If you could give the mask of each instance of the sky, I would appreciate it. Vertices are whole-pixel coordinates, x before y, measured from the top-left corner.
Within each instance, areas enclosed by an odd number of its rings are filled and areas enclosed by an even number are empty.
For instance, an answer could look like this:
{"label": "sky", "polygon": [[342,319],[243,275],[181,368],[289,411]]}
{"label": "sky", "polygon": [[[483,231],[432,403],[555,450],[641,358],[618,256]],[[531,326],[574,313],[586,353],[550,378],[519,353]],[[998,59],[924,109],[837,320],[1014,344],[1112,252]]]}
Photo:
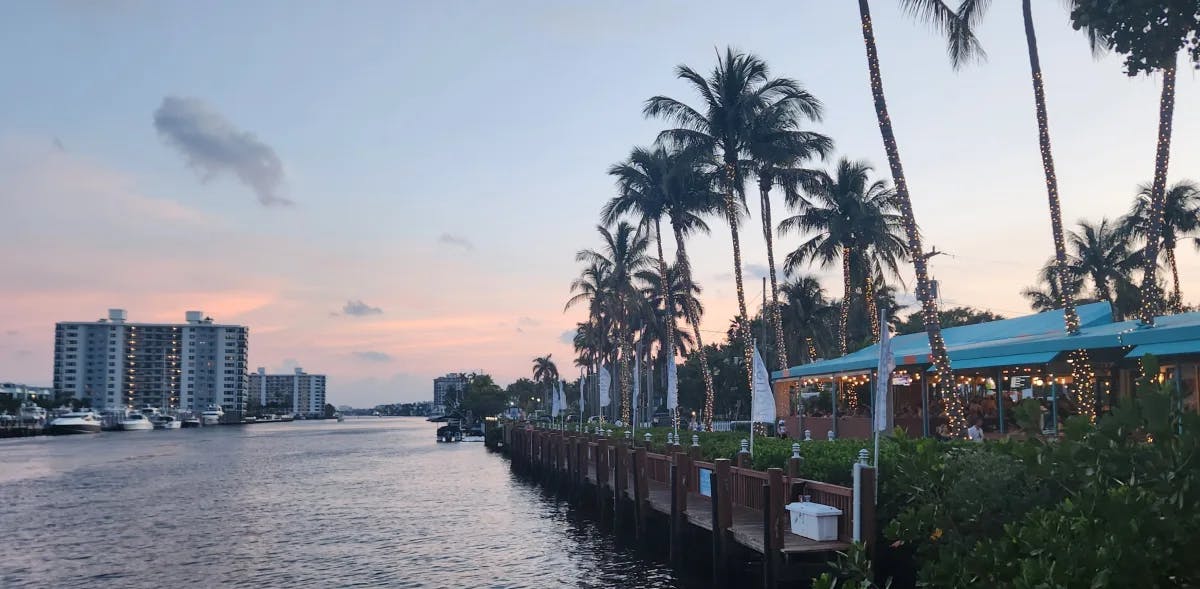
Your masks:
{"label": "sky", "polygon": [[[856,2],[777,2],[635,1],[190,2],[21,0],[0,8],[0,199],[5,245],[0,251],[0,380],[50,385],[54,322],[98,319],[110,308],[125,308],[131,321],[182,321],[186,310],[202,310],[219,322],[250,326],[250,366],[328,374],[330,402],[358,406],[431,399],[433,377],[452,371],[486,370],[503,384],[530,373],[532,357],[551,353],[567,374],[574,358],[569,341],[583,309],[564,310],[578,249],[597,246],[598,210],[615,189],[605,170],[637,145],[649,145],[666,123],[641,116],[644,99],[657,94],[698,101],[672,71],[680,63],[707,72],[727,45],[765,58],[773,75],[797,79],[826,105],[823,120],[810,126],[834,138],[837,156],[868,160],[884,178],[886,162],[873,110]],[[955,72],[933,32],[894,9],[896,2],[875,0],[872,11],[889,104],[924,242],[948,253],[931,261],[946,305],[969,305],[1011,316],[1029,312],[1019,292],[1053,252],[1019,1],[997,0],[978,32],[989,58]],[[1065,222],[1120,216],[1153,170],[1160,79],[1124,76],[1118,56],[1093,57],[1083,36],[1072,30],[1061,2],[1037,1],[1035,12]],[[713,233],[688,245],[707,311],[704,329],[717,339],[736,310],[728,226],[713,218]],[[1179,71],[1169,180],[1200,176],[1200,83],[1194,70]],[[759,301],[766,257],[755,214],[742,233],[748,297]],[[1178,255],[1186,301],[1200,300],[1200,257],[1188,246]],[[816,269],[827,290],[840,297],[837,268]],[[778,258],[799,244],[800,235],[778,238]],[[789,214],[779,198],[773,216]]]}

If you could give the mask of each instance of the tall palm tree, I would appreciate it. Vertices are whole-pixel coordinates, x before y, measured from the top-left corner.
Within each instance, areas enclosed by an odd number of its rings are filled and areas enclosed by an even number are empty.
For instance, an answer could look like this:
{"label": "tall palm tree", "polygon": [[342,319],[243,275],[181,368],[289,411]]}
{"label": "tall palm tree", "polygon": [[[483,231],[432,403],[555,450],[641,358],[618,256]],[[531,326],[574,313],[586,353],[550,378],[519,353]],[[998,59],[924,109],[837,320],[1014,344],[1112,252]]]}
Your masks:
{"label": "tall palm tree", "polygon": [[577,261],[608,268],[608,288],[614,308],[613,312],[619,349],[618,363],[621,391],[621,419],[629,424],[632,378],[630,362],[632,358],[632,328],[631,321],[634,305],[640,302],[640,293],[634,284],[634,276],[651,262],[646,253],[650,243],[646,234],[631,224],[622,221],[617,224],[613,232],[603,226],[596,227],[604,241],[601,250],[589,249],[580,250],[576,255]]}
{"label": "tall palm tree", "polygon": [[[1167,265],[1172,274],[1173,290],[1170,300],[1170,310],[1174,313],[1182,312],[1182,294],[1175,252],[1179,241],[1200,232],[1200,185],[1190,180],[1183,180],[1174,184],[1166,191],[1162,207],[1162,221],[1159,236]],[[1124,235],[1145,240],[1148,246],[1151,221],[1150,216],[1153,194],[1153,186],[1144,184],[1139,187],[1138,196],[1129,214],[1120,221],[1120,230]]]}
{"label": "tall palm tree", "polygon": [[[746,150],[750,158],[749,164],[758,178],[763,236],[766,242],[770,284],[770,297],[769,308],[764,310],[764,319],[768,320],[774,332],[777,366],[781,370],[788,367],[787,350],[779,308],[778,288],[774,253],[773,224],[770,196],[771,189],[777,185],[790,195],[813,175],[813,171],[802,166],[813,157],[824,158],[832,150],[833,140],[817,132],[801,130],[802,113],[786,100],[774,102],[755,117]],[[812,120],[820,120],[820,104],[814,100]]]}
{"label": "tall palm tree", "polygon": [[[916,294],[921,303],[922,320],[930,343],[930,357],[938,377],[936,388],[945,400],[950,429],[958,436],[965,432],[966,424],[960,401],[952,392],[953,378],[949,358],[941,331],[935,297],[930,285],[927,264],[928,257],[923,248],[891,120],[888,112],[868,0],[858,0],[872,94],[878,123],[896,190],[900,210],[904,220],[904,228],[916,276]],[[961,19],[940,0],[900,0],[901,5],[915,16],[933,25],[947,37],[949,54],[952,64],[957,67],[976,55],[982,55],[982,51],[969,26],[969,20]]]}
{"label": "tall palm tree", "polygon": [[[660,277],[670,275],[663,250],[662,217],[669,214],[673,224],[678,220],[687,231],[700,227],[707,229],[700,216],[712,210],[709,187],[710,180],[701,169],[704,165],[706,152],[696,149],[670,149],[660,144],[652,149],[635,148],[627,160],[611,167],[608,173],[617,178],[618,195],[608,202],[602,210],[602,220],[610,225],[623,215],[637,215],[644,225],[652,225],[654,229]],[[685,314],[692,325],[699,353],[704,354],[698,323],[702,310],[695,297],[688,297],[683,306],[694,305]],[[676,353],[674,321],[667,322],[665,348],[668,361],[675,362]],[[693,284],[685,255],[681,265],[677,242],[676,270],[681,284]],[[707,362],[701,362],[707,398],[713,398],[715,394]],[[675,304],[669,296],[659,301],[664,310],[674,308]],[[672,289],[668,294],[678,294]]]}
{"label": "tall palm tree", "polygon": [[[706,149],[717,158],[722,173],[717,177],[724,191],[723,208],[730,227],[734,259],[734,273],[739,309],[738,320],[745,346],[745,372],[749,384],[753,389],[753,371],[751,337],[743,283],[742,263],[738,226],[744,204],[744,179],[747,169],[743,162],[753,130],[755,118],[767,108],[789,109],[809,117],[819,114],[820,103],[796,82],[786,78],[771,78],[766,62],[756,56],[727,49],[707,79],[689,67],[681,65],[676,68],[677,77],[689,83],[700,96],[703,103],[699,110],[667,96],[656,96],[648,99],[643,110],[645,116],[662,116],[678,124],[679,128],[663,131],[660,137],[679,144]],[[711,414],[712,407],[705,407],[705,416]]]}
{"label": "tall palm tree", "polygon": [[[720,210],[722,198],[713,188],[715,181],[714,175],[705,170],[703,152],[690,149],[679,152],[683,163],[676,167],[677,173],[671,175],[666,193],[666,209],[676,244],[676,260],[675,267],[683,284],[695,285],[686,246],[687,237],[697,233],[709,234],[709,227],[702,218]],[[706,430],[712,431],[713,411],[715,404],[715,388],[706,350],[699,326],[703,311],[694,297],[684,297],[683,302],[685,315],[692,329],[703,382],[705,387],[704,425]]]}
{"label": "tall palm tree", "polygon": [[555,386],[559,378],[559,374],[557,366],[551,359],[552,354],[547,354],[546,356],[533,358],[533,364],[532,373],[534,380],[548,387],[550,396],[554,394]]}
{"label": "tall palm tree", "polygon": [[[1030,302],[1031,309],[1037,312],[1042,312],[1061,308],[1064,297],[1060,290],[1060,283],[1059,269],[1056,259],[1051,257],[1042,267],[1038,275],[1037,285],[1023,289],[1020,294]],[[1067,287],[1070,292],[1069,296],[1079,304],[1078,298],[1084,287],[1084,277],[1077,272],[1073,257],[1068,259],[1068,276]]]}
{"label": "tall palm tree", "polygon": [[[791,275],[805,263],[815,262],[826,268],[840,259],[843,273],[843,295],[839,328],[839,350],[844,355],[848,350],[848,322],[852,297],[854,269],[858,268],[868,284],[873,284],[876,265],[898,274],[899,261],[906,257],[906,247],[902,236],[903,220],[899,212],[895,193],[884,180],[870,180],[871,167],[867,163],[841,158],[833,175],[817,171],[804,187],[803,194],[789,199],[789,205],[799,209],[799,213],[782,221],[779,228],[781,234],[793,231],[812,235],[785,258],[785,273]],[[869,310],[874,301],[864,301]]]}
{"label": "tall palm tree", "polygon": [[701,317],[704,311],[699,297],[702,292],[701,286],[686,279],[678,266],[673,264],[667,267],[666,278],[656,269],[643,270],[636,275],[642,283],[642,293],[649,305],[655,312],[655,321],[646,323],[654,341],[660,345],[661,351],[666,352],[666,339],[671,332],[678,338],[676,352],[685,357],[695,344],[692,335],[675,327],[676,322],[681,319],[687,321],[688,309],[695,309]]}

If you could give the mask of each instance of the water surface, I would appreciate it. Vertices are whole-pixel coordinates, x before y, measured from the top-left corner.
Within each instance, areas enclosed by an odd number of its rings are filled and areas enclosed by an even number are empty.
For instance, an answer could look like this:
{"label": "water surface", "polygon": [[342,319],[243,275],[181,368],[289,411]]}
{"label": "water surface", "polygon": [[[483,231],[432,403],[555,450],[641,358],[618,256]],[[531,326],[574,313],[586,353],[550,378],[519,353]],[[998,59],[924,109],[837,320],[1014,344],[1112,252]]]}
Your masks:
{"label": "water surface", "polygon": [[435,444],[434,425],[414,418],[361,418],[339,423],[329,421],[141,432],[107,432],[96,435],[0,440],[0,533],[5,545],[0,563],[0,587],[57,587],[70,586],[139,588],[188,587],[628,587],[671,588],[684,586],[669,568],[618,545],[584,516],[512,474],[506,460],[477,443]]}

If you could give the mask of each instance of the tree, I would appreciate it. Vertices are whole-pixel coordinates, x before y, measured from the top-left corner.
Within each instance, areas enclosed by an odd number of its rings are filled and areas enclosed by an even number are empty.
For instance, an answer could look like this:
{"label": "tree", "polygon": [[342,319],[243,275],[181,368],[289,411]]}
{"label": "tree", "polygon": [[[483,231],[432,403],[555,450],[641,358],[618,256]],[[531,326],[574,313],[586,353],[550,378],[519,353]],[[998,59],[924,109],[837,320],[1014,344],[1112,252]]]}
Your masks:
{"label": "tree", "polygon": [[[1174,111],[1176,67],[1179,50],[1185,50],[1194,64],[1200,67],[1200,3],[1193,0],[1130,0],[1119,2],[1108,0],[1072,0],[1071,20],[1077,30],[1086,29],[1094,47],[1101,46],[1125,55],[1125,72],[1131,77],[1142,73],[1151,74],[1159,70],[1163,73],[1154,174],[1146,215],[1146,235],[1160,236],[1164,217],[1164,206]],[[1161,293],[1156,276],[1160,239],[1148,239],[1143,258],[1140,319],[1144,325],[1152,326],[1156,315],[1160,312]]]}
{"label": "tree", "polygon": [[753,375],[748,318],[743,282],[742,263],[738,227],[744,204],[744,177],[747,170],[743,162],[753,132],[755,118],[769,108],[790,109],[810,117],[819,114],[819,103],[796,82],[786,78],[771,78],[766,62],[754,55],[737,52],[728,47],[707,79],[688,66],[681,65],[676,68],[677,77],[689,83],[700,96],[703,103],[699,111],[671,97],[657,96],[648,99],[643,110],[645,116],[662,116],[678,124],[679,128],[664,130],[659,136],[678,145],[702,149],[714,155],[721,172],[716,178],[724,191],[722,207],[730,227],[734,262],[734,273],[739,309],[738,319],[744,341],[747,387],[753,380]]}
{"label": "tree", "polygon": [[1068,233],[1068,240],[1074,252],[1069,265],[1076,276],[1090,278],[1096,298],[1115,304],[1115,292],[1119,283],[1132,281],[1130,274],[1141,256],[1134,256],[1129,252],[1128,243],[1106,217],[1098,223],[1094,224],[1084,220],[1079,221],[1078,230]]}
{"label": "tree", "polygon": [[543,386],[548,388],[550,396],[554,394],[556,384],[559,379],[559,372],[557,366],[551,359],[552,354],[548,354],[547,356],[534,358],[533,363],[532,374],[535,381]]}
{"label": "tree", "polygon": [[323,414],[324,418],[329,419],[333,418],[337,412],[336,406],[326,403],[323,408]]}
{"label": "tree", "polygon": [[632,330],[630,322],[634,305],[640,302],[640,293],[632,280],[636,273],[647,267],[650,261],[646,254],[649,243],[647,234],[622,220],[612,232],[602,225],[597,228],[603,239],[604,244],[600,250],[588,249],[578,251],[575,260],[607,269],[607,279],[602,286],[607,293],[612,306],[612,314],[620,352],[618,363],[621,391],[621,417],[625,423],[629,422],[631,384]]}
{"label": "tree", "polygon": [[781,310],[782,320],[786,332],[794,338],[789,344],[789,350],[795,352],[795,358],[800,363],[808,363],[831,354],[837,346],[834,324],[836,320],[836,308],[826,296],[823,288],[818,280],[811,276],[797,276],[780,287],[786,301]]}
{"label": "tree", "polygon": [[534,381],[527,378],[520,378],[506,386],[506,395],[507,401],[513,403],[522,408],[522,410],[528,413],[533,411],[536,407],[534,399],[539,397],[537,385]]}
{"label": "tree", "polygon": [[[939,322],[945,328],[976,324],[1004,319],[1004,317],[989,311],[960,306],[939,311]],[[897,325],[900,334],[914,333],[923,331],[923,321],[919,312],[911,314],[902,322]]]}
{"label": "tree", "polygon": [[509,398],[504,389],[498,386],[490,375],[484,374],[472,374],[469,378],[463,400],[460,408],[464,413],[468,412],[478,419],[499,414],[508,406]]}
{"label": "tree", "polygon": [[[1182,294],[1175,252],[1179,241],[1200,231],[1200,185],[1190,180],[1184,180],[1176,183],[1167,190],[1164,198],[1162,219],[1159,237],[1166,261],[1172,275],[1173,291],[1170,301],[1170,310],[1174,313],[1182,312]],[[1151,185],[1144,184],[1139,187],[1138,196],[1129,214],[1120,221],[1118,231],[1124,236],[1143,239],[1148,243],[1151,223],[1150,215],[1153,190]]]}
{"label": "tree", "polygon": [[[937,390],[944,399],[950,430],[961,436],[967,427],[960,402],[951,389],[954,379],[938,319],[936,302],[930,283],[927,266],[927,256],[923,248],[891,120],[888,112],[868,0],[858,0],[872,94],[878,123],[897,195],[899,208],[904,220],[904,228],[917,280],[916,293],[920,302],[924,325],[930,344],[930,356],[938,376]],[[946,36],[948,43],[948,54],[955,68],[983,52],[969,26],[969,20],[961,19],[942,2],[935,0],[902,0],[901,4],[913,14],[932,25]]]}
{"label": "tree", "polygon": [[778,228],[782,235],[792,231],[812,235],[785,257],[785,273],[792,274],[803,264],[814,262],[825,268],[840,260],[843,274],[843,295],[839,328],[839,348],[842,355],[848,351],[850,310],[855,273],[867,287],[864,299],[873,335],[879,335],[878,316],[875,312],[874,280],[879,268],[898,275],[898,264],[906,255],[906,247],[902,235],[903,219],[899,213],[895,192],[882,180],[870,180],[871,167],[864,162],[841,158],[833,174],[816,171],[806,184],[802,193],[789,198],[789,205],[800,210],[798,214],[783,220]]}
{"label": "tree", "polygon": [[[799,129],[803,113],[789,100],[779,100],[763,110],[754,118],[747,149],[758,183],[763,236],[766,242],[770,285],[770,308],[764,311],[769,317],[775,340],[777,368],[787,369],[787,350],[779,308],[779,295],[775,265],[772,215],[770,193],[772,187],[778,185],[788,194],[795,194],[799,186],[809,181],[815,171],[802,167],[806,162],[815,157],[824,158],[832,149],[833,141],[825,135]],[[812,97],[810,111],[812,120],[820,120],[820,103]]]}

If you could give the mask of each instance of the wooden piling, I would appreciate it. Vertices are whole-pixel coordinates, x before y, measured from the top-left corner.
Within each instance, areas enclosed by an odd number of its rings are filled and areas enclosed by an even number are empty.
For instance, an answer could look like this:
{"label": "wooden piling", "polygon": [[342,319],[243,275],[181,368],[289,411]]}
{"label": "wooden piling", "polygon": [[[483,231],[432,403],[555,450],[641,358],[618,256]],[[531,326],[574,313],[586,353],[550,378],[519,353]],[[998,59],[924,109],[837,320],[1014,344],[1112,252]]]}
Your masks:
{"label": "wooden piling", "polygon": [[728,530],[732,523],[731,461],[727,459],[717,459],[713,461],[714,466],[711,484],[712,530],[712,565],[713,585],[719,587],[727,585],[729,564],[729,547]]}
{"label": "wooden piling", "polygon": [[627,505],[625,498],[625,493],[629,470],[627,460],[628,452],[625,440],[618,440],[614,448],[614,458],[613,495],[614,529],[619,531],[623,528],[626,517]]}
{"label": "wooden piling", "polygon": [[635,534],[639,540],[646,538],[646,524],[649,508],[649,487],[646,470],[647,450],[644,446],[636,449],[634,455],[634,466],[633,470],[635,505]]}

